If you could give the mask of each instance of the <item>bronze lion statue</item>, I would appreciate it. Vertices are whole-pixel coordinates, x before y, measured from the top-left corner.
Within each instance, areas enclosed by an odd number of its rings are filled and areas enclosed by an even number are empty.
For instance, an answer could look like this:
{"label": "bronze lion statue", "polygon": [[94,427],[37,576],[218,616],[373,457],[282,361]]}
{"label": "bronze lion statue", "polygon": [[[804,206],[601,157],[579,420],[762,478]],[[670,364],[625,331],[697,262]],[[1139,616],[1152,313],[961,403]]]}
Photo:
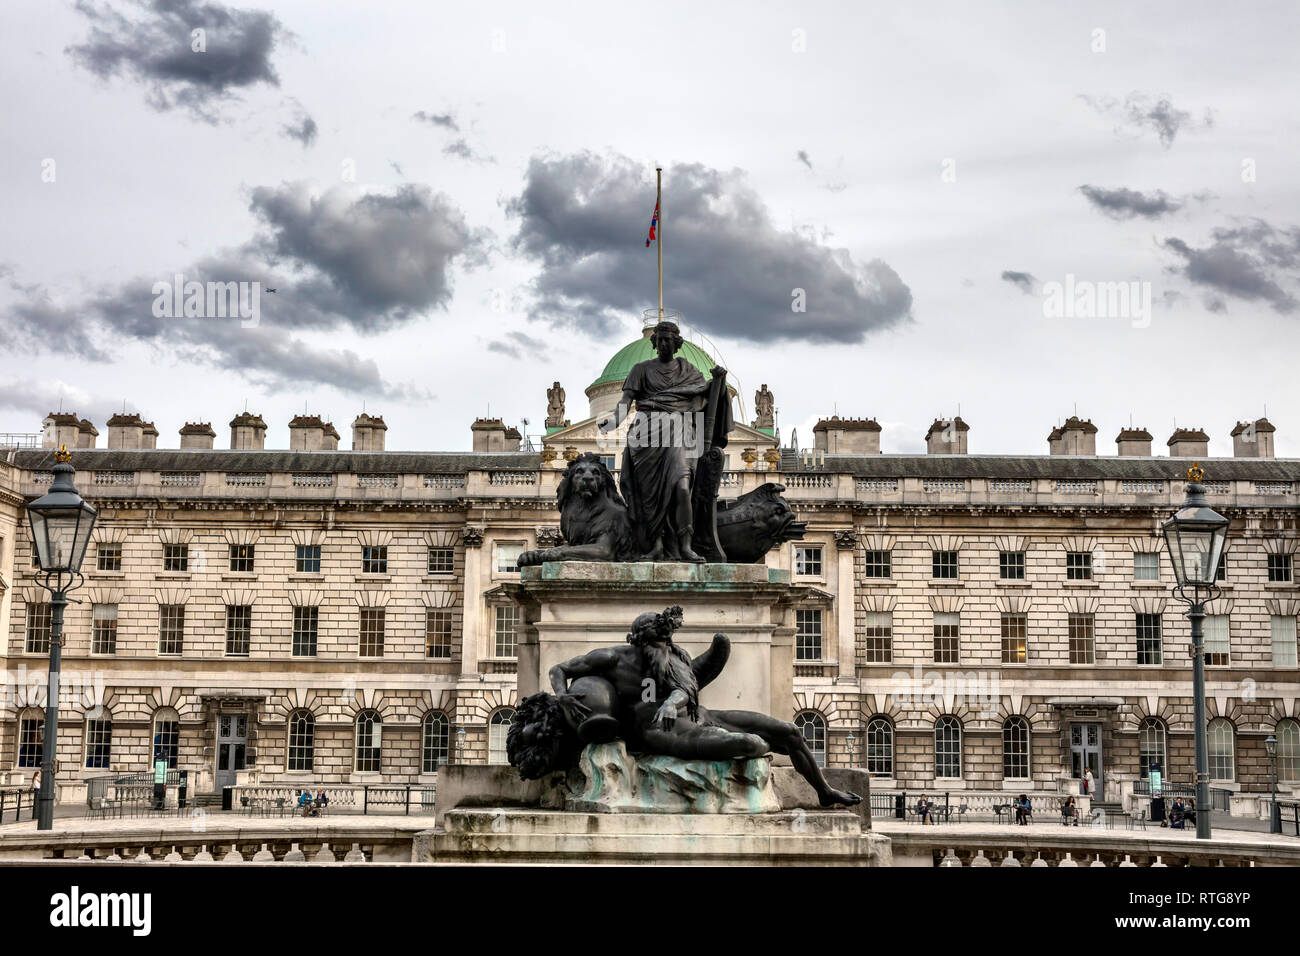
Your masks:
{"label": "bronze lion statue", "polygon": [[556,561],[627,561],[636,559],[635,542],[626,506],[608,469],[596,454],[588,452],[579,455],[569,464],[557,490],[557,500],[561,518],[560,529],[566,545],[525,551],[516,563],[521,567]]}

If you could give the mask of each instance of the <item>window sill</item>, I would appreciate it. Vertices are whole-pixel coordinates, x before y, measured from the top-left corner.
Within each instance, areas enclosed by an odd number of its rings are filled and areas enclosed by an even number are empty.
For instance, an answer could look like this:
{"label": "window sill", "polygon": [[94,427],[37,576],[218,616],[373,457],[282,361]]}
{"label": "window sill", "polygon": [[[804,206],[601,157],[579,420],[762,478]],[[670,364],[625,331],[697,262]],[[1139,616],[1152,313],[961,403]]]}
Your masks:
{"label": "window sill", "polygon": [[427,574],[422,578],[422,583],[454,583],[456,579],[454,572],[445,572],[447,573]]}
{"label": "window sill", "polygon": [[1165,582],[1159,581],[1148,581],[1130,580],[1130,585],[1132,588],[1145,589],[1162,589],[1166,588]]}
{"label": "window sill", "polygon": [[155,574],[155,581],[187,581],[191,580],[191,572],[174,572],[160,571]]}
{"label": "window sill", "polygon": [[1000,578],[995,581],[995,586],[1003,588],[1018,589],[1028,589],[1032,587],[1031,583],[1024,579],[1002,579]]}
{"label": "window sill", "polygon": [[897,581],[891,577],[889,578],[882,577],[880,578],[860,578],[860,586],[868,588],[877,587],[882,587],[891,588],[897,586]]}
{"label": "window sill", "polygon": [[1080,588],[1087,589],[1092,588],[1094,589],[1100,586],[1098,581],[1090,579],[1084,580],[1067,580],[1062,582],[1062,586],[1066,588]]}
{"label": "window sill", "polygon": [[966,582],[962,579],[956,578],[947,579],[945,578],[931,578],[928,583],[932,587],[964,587]]}
{"label": "window sill", "polygon": [[356,583],[391,583],[392,579],[391,575],[386,573],[381,574],[377,573],[373,574],[363,573],[358,575],[354,579]]}
{"label": "window sill", "polygon": [[257,577],[256,572],[225,572],[222,576],[222,581],[254,581]]}
{"label": "window sill", "polygon": [[324,574],[321,572],[294,572],[288,576],[287,580],[292,581],[315,581],[324,579]]}
{"label": "window sill", "polygon": [[[96,569],[91,572],[91,576],[98,578],[126,578],[125,572],[120,570],[116,571],[100,570]],[[38,569],[33,569],[33,575]]]}
{"label": "window sill", "polygon": [[815,584],[825,586],[827,583],[827,578],[823,575],[800,575],[792,574],[792,581],[796,583],[805,584]]}

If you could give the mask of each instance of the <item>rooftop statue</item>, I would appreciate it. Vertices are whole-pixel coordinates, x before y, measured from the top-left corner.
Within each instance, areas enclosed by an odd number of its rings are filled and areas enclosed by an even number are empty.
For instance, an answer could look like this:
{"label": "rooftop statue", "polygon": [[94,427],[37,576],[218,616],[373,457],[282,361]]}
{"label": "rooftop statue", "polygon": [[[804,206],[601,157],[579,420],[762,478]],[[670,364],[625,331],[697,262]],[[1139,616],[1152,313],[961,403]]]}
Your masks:
{"label": "rooftop statue", "polygon": [[693,660],[671,637],[682,622],[681,607],[670,607],[660,614],[644,613],[635,618],[625,646],[601,648],[553,667],[549,675],[554,694],[542,692],[524,699],[506,736],[508,759],[524,779],[534,779],[571,767],[584,746],[622,739],[632,753],[669,756],[685,760],[739,760],[775,753],[789,755],[796,770],[812,785],[822,806],[858,804],[861,796],[829,786],[802,734],[795,724],[752,711],[711,711],[699,704],[699,692],[721,674],[730,654],[730,642],[725,635],[715,633],[710,649]]}

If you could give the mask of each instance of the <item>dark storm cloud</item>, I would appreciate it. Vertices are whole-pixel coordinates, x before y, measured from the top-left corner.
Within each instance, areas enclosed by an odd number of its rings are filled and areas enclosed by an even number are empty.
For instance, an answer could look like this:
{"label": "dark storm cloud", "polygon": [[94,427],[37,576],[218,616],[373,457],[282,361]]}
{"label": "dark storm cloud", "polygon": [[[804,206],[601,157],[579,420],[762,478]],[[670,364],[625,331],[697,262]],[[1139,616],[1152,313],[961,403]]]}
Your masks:
{"label": "dark storm cloud", "polygon": [[[682,310],[686,322],[705,331],[755,341],[792,340],[852,343],[910,317],[912,297],[909,289],[885,261],[855,262],[847,250],[830,248],[807,236],[776,229],[763,202],[739,170],[725,172],[688,163],[667,170],[663,211],[666,305]],[[643,245],[654,203],[654,186],[644,167],[623,156],[587,153],[532,158],[521,193],[507,203],[507,213],[519,220],[514,249],[542,265],[534,285],[530,318],[609,332],[651,304],[656,295],[655,251]],[[793,311],[802,302],[807,311]]]}
{"label": "dark storm cloud", "polygon": [[258,325],[246,327],[238,318],[160,318],[154,314],[155,283],[175,284],[173,273],[141,277],[101,291],[74,306],[56,306],[40,289],[11,285],[23,294],[20,302],[0,315],[0,332],[28,347],[100,361],[110,361],[114,344],[140,342],[242,375],[273,388],[313,383],[394,396],[404,389],[385,385],[374,362],[347,351],[314,348],[291,333],[306,330],[348,329],[361,334],[383,332],[448,304],[452,295],[450,269],[482,261],[485,236],[468,228],[457,207],[425,186],[406,185],[387,193],[364,193],[343,184],[321,193],[301,183],[253,189],[250,207],[262,224],[258,234],[245,244],[176,268],[186,282],[259,282],[262,289]]}
{"label": "dark storm cloud", "polygon": [[1002,272],[1001,279],[1014,285],[1027,295],[1033,295],[1037,281],[1032,274],[1025,272],[1007,270]]}
{"label": "dark storm cloud", "polygon": [[1098,112],[1112,118],[1116,123],[1116,131],[1125,126],[1141,131],[1146,130],[1154,132],[1166,149],[1170,147],[1178,133],[1184,129],[1209,128],[1213,126],[1213,113],[1207,109],[1201,122],[1197,123],[1190,112],[1175,108],[1168,96],[1153,97],[1134,90],[1121,102],[1111,97],[1096,97],[1081,95],[1082,99]]}
{"label": "dark storm cloud", "polygon": [[422,110],[413,114],[412,119],[449,129],[455,132],[459,132],[460,128],[453,115],[449,113],[445,114],[434,114]]}
{"label": "dark storm cloud", "polygon": [[311,116],[305,113],[300,113],[294,122],[287,124],[282,128],[285,135],[300,142],[305,148],[314,144],[318,131],[317,123]]}
{"label": "dark storm cloud", "polygon": [[545,342],[519,331],[514,331],[506,334],[503,339],[491,342],[486,346],[488,350],[509,356],[515,359],[542,357],[547,351]]}
{"label": "dark storm cloud", "polygon": [[1086,184],[1078,188],[1092,205],[1108,217],[1118,220],[1137,218],[1156,219],[1179,210],[1183,205],[1185,200],[1171,196],[1159,190],[1147,194],[1123,187],[1107,189]]}
{"label": "dark storm cloud", "polygon": [[1162,246],[1182,259],[1182,264],[1173,270],[1207,291],[1206,305],[1213,311],[1226,310],[1225,297],[1266,302],[1277,312],[1285,314],[1295,311],[1298,304],[1294,293],[1283,287],[1283,281],[1294,286],[1300,267],[1300,228],[1295,227],[1279,229],[1260,219],[1250,219],[1243,224],[1211,230],[1209,245],[1197,249],[1180,238],[1170,237],[1163,240]]}
{"label": "dark storm cloud", "polygon": [[[87,40],[65,50],[76,62],[103,80],[124,73],[146,85],[148,103],[159,111],[180,107],[211,123],[218,119],[218,107],[236,91],[262,84],[278,87],[279,81],[272,59],[277,45],[292,38],[275,16],[264,10],[234,8],[199,0],[132,0],[113,5],[92,0],[77,0],[76,9],[90,22]],[[196,42],[193,31],[204,30],[202,45]]]}

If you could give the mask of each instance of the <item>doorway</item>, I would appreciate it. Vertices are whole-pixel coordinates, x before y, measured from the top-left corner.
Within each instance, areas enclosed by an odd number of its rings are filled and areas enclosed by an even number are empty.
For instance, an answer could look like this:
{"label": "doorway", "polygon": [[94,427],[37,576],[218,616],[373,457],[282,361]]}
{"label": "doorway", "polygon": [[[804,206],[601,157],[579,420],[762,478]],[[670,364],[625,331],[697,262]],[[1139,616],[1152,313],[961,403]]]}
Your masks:
{"label": "doorway", "polygon": [[237,780],[236,772],[245,769],[247,741],[247,715],[218,715],[217,720],[217,746],[215,779],[216,789],[219,794],[224,787],[236,785]]}
{"label": "doorway", "polygon": [[1071,771],[1073,778],[1082,779],[1087,770],[1091,769],[1094,779],[1095,792],[1089,795],[1095,800],[1099,800],[1104,793],[1103,778],[1103,760],[1101,740],[1101,723],[1071,723],[1070,729]]}

